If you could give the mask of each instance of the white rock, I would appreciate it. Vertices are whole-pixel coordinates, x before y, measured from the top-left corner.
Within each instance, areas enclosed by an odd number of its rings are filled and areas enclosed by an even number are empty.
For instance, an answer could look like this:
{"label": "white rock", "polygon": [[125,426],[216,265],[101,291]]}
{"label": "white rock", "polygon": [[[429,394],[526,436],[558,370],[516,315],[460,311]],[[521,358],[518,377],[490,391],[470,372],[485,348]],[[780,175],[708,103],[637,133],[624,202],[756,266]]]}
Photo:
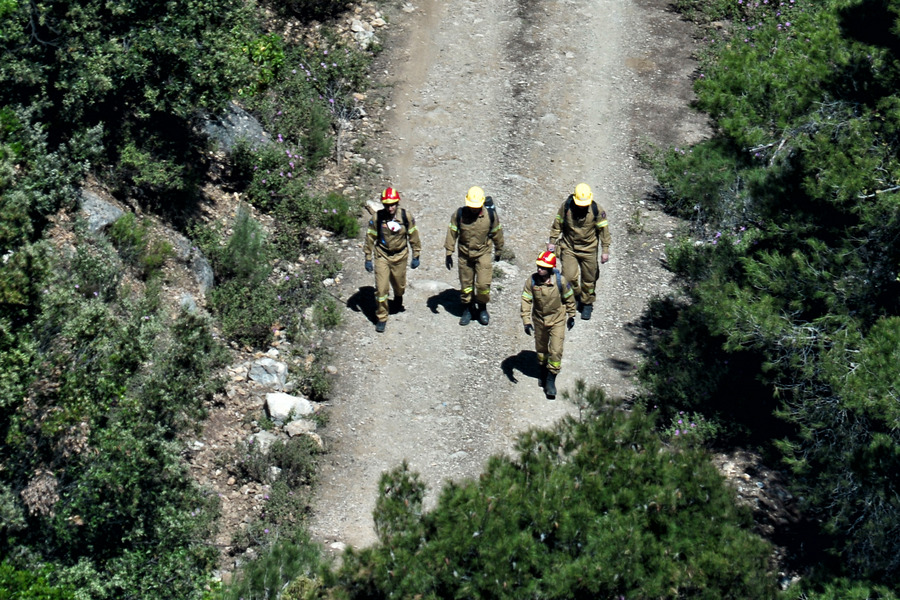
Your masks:
{"label": "white rock", "polygon": [[264,385],[267,385],[276,389],[283,389],[286,380],[288,368],[285,363],[277,361],[272,358],[266,357],[258,360],[254,362],[250,369],[249,376],[250,379]]}
{"label": "white rock", "polygon": [[284,426],[283,430],[291,437],[294,437],[298,435],[307,434],[315,432],[317,426],[315,422],[304,419],[299,419],[291,422]]}
{"label": "white rock", "polygon": [[266,394],[266,409],[270,419],[276,422],[283,423],[288,422],[292,416],[300,416],[310,414],[314,412],[314,405],[308,400],[301,396],[295,396],[281,392],[275,392]]}
{"label": "white rock", "polygon": [[251,445],[259,448],[262,453],[267,453],[272,444],[279,438],[275,435],[267,431],[261,431],[252,435],[251,434],[249,441]]}

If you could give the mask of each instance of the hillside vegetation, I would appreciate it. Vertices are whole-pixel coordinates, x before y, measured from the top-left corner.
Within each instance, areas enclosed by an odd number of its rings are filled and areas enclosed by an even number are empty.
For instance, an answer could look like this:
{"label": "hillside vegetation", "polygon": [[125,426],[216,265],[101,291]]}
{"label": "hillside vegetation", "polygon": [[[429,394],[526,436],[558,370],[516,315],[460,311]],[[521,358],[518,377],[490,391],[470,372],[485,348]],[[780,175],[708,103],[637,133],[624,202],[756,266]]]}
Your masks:
{"label": "hillside vegetation", "polygon": [[[544,598],[897,598],[900,578],[900,186],[900,0],[676,0],[675,6],[709,32],[695,86],[698,107],[716,122],[715,137],[690,148],[648,149],[645,158],[659,180],[659,203],[691,224],[666,252],[679,292],[652,300],[645,317],[654,345],[640,372],[644,390],[629,411],[610,407],[601,390],[579,387],[568,397],[582,410],[551,430],[523,432],[514,457],[494,459],[479,480],[446,486],[431,512],[423,512],[424,485],[405,465],[383,476],[375,516],[379,545],[346,554],[341,568],[328,566],[296,520],[289,482],[268,501],[270,522],[279,525],[231,585],[214,581],[217,553],[211,542],[219,499],[193,482],[182,459],[183,435],[201,422],[231,347],[265,348],[277,322],[293,340],[313,335],[297,315],[311,307],[322,325],[338,324],[334,304],[315,283],[339,268],[323,249],[309,247],[302,232],[315,225],[351,237],[358,233],[354,200],[314,191],[317,169],[333,154],[338,120],[352,116],[352,93],[363,88],[369,54],[343,45],[328,29],[298,44],[272,32],[273,19],[328,19],[346,7],[331,1],[275,3],[267,12],[244,0],[145,1],[0,0],[0,540],[0,598]],[[780,591],[770,543],[753,532],[752,518],[710,463],[706,448],[749,447],[786,469],[805,516],[817,529],[788,548],[801,583]],[[267,146],[244,140],[228,156],[226,186],[275,219],[270,235],[244,210],[225,228],[199,219],[213,148],[198,132],[198,120],[238,99],[277,139]],[[210,258],[217,280],[207,299],[211,315],[174,305],[162,292],[174,251],[150,223],[163,223],[185,235]],[[133,210],[102,234],[92,234],[75,209],[85,180],[93,179]],[[277,281],[272,274],[276,259],[315,251],[302,276]],[[306,469],[308,456],[280,445],[281,461]],[[310,378],[301,384],[310,396],[327,393],[326,383]]]}

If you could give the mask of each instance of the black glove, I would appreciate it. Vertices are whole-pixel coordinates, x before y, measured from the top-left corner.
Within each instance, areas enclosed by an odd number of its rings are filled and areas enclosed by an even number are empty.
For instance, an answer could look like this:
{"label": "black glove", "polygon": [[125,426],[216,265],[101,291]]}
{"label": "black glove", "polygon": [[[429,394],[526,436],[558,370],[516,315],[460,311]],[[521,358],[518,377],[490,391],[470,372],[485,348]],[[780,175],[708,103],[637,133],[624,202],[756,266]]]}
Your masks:
{"label": "black glove", "polygon": [[365,263],[365,269],[371,274],[374,270],[374,265],[372,260],[366,260]]}
{"label": "black glove", "polygon": [[573,317],[569,317],[566,323],[567,329],[570,330],[574,327],[575,322],[575,318]]}
{"label": "black glove", "polygon": [[497,262],[501,260],[501,255],[500,253],[496,253],[493,258],[494,262]]}
{"label": "black glove", "polygon": [[420,263],[420,261],[419,257],[414,257],[411,262],[410,265],[411,269],[415,269],[419,267]]}
{"label": "black glove", "polygon": [[531,336],[534,329],[533,325],[532,324],[528,324],[524,326],[524,330],[526,334],[527,335]]}
{"label": "black glove", "polygon": [[446,268],[449,270],[451,270],[453,266],[453,259],[452,255],[447,255],[445,260]]}

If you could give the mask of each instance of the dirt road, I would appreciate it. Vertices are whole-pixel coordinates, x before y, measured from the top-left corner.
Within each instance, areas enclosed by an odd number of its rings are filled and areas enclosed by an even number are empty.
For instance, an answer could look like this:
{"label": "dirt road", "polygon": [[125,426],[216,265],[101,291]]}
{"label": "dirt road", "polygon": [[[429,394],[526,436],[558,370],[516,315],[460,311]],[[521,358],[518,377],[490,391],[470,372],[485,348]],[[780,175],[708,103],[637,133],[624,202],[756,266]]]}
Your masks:
{"label": "dirt road", "polygon": [[[406,460],[430,486],[426,507],[433,506],[442,482],[477,476],[490,455],[510,451],[518,431],[551,424],[575,408],[561,398],[549,402],[537,385],[532,340],[523,333],[518,313],[521,288],[546,240],[554,213],[577,183],[585,180],[608,213],[613,240],[610,262],[603,266],[593,320],[579,321],[567,337],[559,388],[568,389],[579,379],[604,387],[615,403],[633,391],[632,372],[641,357],[634,325],[649,298],[665,289],[669,280],[659,261],[667,236],[678,225],[643,201],[653,182],[637,163],[635,151],[647,142],[679,144],[695,141],[705,133],[703,118],[690,112],[691,28],[667,10],[665,0],[419,0],[410,13],[397,6],[387,10],[390,24],[379,68],[385,104],[377,113],[385,128],[374,142],[389,184],[401,190],[404,205],[417,219],[423,240],[422,267],[411,272],[405,312],[391,317],[383,335],[373,331],[372,277],[363,270],[361,247],[357,264],[346,264],[342,295],[353,299],[336,349],[338,372],[329,425],[323,432],[331,451],[322,465],[311,530],[326,547],[367,546],[376,540],[371,516],[380,474]],[[480,185],[495,199],[514,260],[494,282],[490,325],[460,327],[456,272],[445,270],[442,247],[449,219],[471,185]]]}

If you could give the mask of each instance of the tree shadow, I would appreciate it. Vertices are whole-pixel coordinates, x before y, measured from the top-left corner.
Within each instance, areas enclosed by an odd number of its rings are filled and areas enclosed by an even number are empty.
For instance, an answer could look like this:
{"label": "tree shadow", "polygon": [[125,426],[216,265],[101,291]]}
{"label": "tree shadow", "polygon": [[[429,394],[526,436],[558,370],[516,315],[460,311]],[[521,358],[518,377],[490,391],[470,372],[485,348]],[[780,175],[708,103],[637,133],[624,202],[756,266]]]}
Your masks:
{"label": "tree shadow", "polygon": [[377,323],[376,311],[377,307],[375,300],[375,291],[374,286],[362,286],[354,294],[347,299],[346,306],[351,310],[355,312],[362,312],[371,323]]}
{"label": "tree shadow", "polygon": [[536,380],[539,378],[540,370],[537,360],[536,352],[531,350],[523,350],[516,355],[510,356],[505,359],[501,362],[501,368],[510,382],[519,383],[514,373],[517,371],[525,377],[532,378]]}
{"label": "tree shadow", "polygon": [[441,307],[448,313],[456,317],[461,317],[463,310],[463,305],[460,300],[460,291],[454,288],[449,288],[429,298],[426,303],[431,312],[435,314],[439,312],[438,308]]}
{"label": "tree shadow", "polygon": [[632,362],[619,359],[615,358],[608,358],[603,361],[618,371],[630,373],[634,371],[635,367]]}

